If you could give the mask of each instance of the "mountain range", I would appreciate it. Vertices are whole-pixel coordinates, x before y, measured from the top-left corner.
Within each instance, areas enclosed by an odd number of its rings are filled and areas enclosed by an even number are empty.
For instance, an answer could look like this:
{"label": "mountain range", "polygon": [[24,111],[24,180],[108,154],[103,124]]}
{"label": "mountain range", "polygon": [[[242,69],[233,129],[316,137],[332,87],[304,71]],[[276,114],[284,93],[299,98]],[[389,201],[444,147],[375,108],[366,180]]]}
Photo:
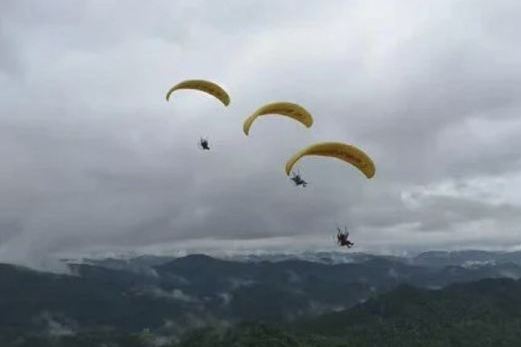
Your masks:
{"label": "mountain range", "polygon": [[[70,274],[45,273],[9,264],[0,264],[0,346],[13,345],[20,336],[30,336],[35,339],[65,339],[104,335],[121,336],[147,335],[179,338],[198,328],[211,327],[240,334],[252,330],[284,326],[283,335],[300,336],[305,330],[314,336],[339,337],[344,325],[335,330],[335,322],[357,321],[351,333],[366,336],[368,331],[362,323],[366,321],[370,328],[383,323],[382,329],[402,329],[400,319],[416,314],[429,320],[459,317],[453,310],[467,308],[480,301],[472,296],[460,295],[459,286],[472,285],[472,293],[483,294],[502,318],[508,312],[497,308],[509,305],[511,296],[500,294],[504,286],[507,293],[520,293],[517,279],[521,277],[521,252],[506,253],[475,251],[429,252],[412,257],[378,256],[359,253],[314,253],[237,256],[216,258],[198,254],[179,258],[150,256],[143,256],[126,259],[85,259],[81,261],[68,261]],[[427,314],[421,310],[433,305],[450,315],[446,317],[438,313]],[[497,290],[483,291],[482,279],[488,279]],[[256,322],[243,331],[241,323]],[[424,308],[415,300],[428,303]],[[448,293],[447,299],[436,293]],[[506,301],[498,300],[495,296],[502,296]]]}

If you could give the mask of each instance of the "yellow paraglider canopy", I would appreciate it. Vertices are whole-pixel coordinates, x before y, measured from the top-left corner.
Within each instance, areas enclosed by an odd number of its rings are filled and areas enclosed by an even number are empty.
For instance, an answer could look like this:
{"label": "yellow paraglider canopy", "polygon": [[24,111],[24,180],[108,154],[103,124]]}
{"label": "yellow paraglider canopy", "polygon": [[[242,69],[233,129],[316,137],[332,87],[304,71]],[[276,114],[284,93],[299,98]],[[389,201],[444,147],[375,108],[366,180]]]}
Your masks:
{"label": "yellow paraglider canopy", "polygon": [[375,173],[375,167],[373,162],[370,157],[361,150],[351,145],[338,142],[322,142],[310,146],[299,151],[288,160],[285,167],[286,174],[289,175],[296,162],[302,157],[311,155],[331,157],[336,158],[351,164],[358,168],[367,178],[372,178]]}
{"label": "yellow paraglider canopy", "polygon": [[221,101],[225,106],[228,106],[230,102],[230,98],[226,91],[221,87],[215,83],[205,80],[186,80],[179,83],[174,86],[167,92],[166,96],[166,100],[169,101],[170,95],[175,91],[181,89],[190,89],[202,91],[207,93],[215,97]]}
{"label": "yellow paraglider canopy", "polygon": [[250,128],[253,123],[259,116],[271,114],[276,115],[281,115],[289,117],[302,123],[307,127],[311,127],[313,123],[313,119],[310,113],[300,105],[294,103],[284,102],[276,102],[268,104],[261,107],[256,111],[252,115],[246,119],[243,125],[243,131],[248,136]]}

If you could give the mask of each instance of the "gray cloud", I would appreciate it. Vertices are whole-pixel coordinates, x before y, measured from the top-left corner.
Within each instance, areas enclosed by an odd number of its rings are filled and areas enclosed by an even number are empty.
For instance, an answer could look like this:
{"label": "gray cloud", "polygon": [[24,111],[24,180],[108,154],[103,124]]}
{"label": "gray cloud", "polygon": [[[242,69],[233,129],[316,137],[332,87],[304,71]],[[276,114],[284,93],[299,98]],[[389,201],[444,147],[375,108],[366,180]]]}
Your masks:
{"label": "gray cloud", "polygon": [[[521,189],[520,121],[521,50],[518,43],[520,4],[516,1],[438,1],[429,5],[412,1],[334,1],[326,3],[231,1],[225,7],[209,1],[155,1],[144,7],[139,1],[48,2],[8,1],[0,4],[0,88],[0,157],[4,164],[0,174],[0,260],[41,264],[48,255],[104,249],[147,249],[198,245],[204,249],[241,247],[286,247],[298,235],[298,247],[332,247],[330,239],[336,223],[350,225],[357,245],[368,250],[424,248],[435,246],[474,246],[485,240],[501,248],[516,242],[520,201],[515,196]],[[283,172],[284,161],[300,147],[321,139],[353,142],[371,154],[377,165],[377,176],[370,182],[351,168],[325,159],[304,159],[299,167],[310,184],[304,191],[291,186]],[[261,104],[276,100],[298,101],[316,116],[312,130],[285,119],[263,119],[254,124],[249,138],[241,133],[241,121]],[[229,91],[233,99],[229,109],[200,93],[178,92],[171,103],[164,102],[164,92],[176,81],[197,77],[220,81]],[[438,191],[447,181],[469,186],[449,196]],[[198,136],[208,136],[214,150],[208,153],[196,150]],[[480,196],[465,196],[475,180],[485,182]],[[509,190],[495,191],[492,179],[507,179]],[[414,197],[422,189],[435,193]],[[490,203],[490,195],[503,203]]]}

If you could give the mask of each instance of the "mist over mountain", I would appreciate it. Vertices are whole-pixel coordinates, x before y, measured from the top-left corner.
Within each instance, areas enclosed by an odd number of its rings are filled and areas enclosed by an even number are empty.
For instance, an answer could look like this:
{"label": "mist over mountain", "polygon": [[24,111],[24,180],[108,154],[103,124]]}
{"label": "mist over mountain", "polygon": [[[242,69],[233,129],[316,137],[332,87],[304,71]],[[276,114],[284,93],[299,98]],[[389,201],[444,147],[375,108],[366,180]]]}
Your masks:
{"label": "mist over mountain", "polygon": [[197,346],[201,347],[250,346],[310,347],[381,346],[431,346],[518,346],[521,340],[521,300],[519,294],[521,290],[521,282],[509,279],[487,279],[475,282],[451,285],[441,290],[430,290],[417,288],[407,285],[401,285],[389,292],[360,304],[348,310],[326,314],[310,319],[304,319],[282,325],[251,323],[244,323],[231,328],[209,328],[199,329],[187,334],[176,347]]}
{"label": "mist over mountain", "polygon": [[154,336],[162,335],[178,338],[188,331],[200,327],[228,327],[247,321],[287,324],[335,312],[343,312],[405,285],[428,289],[440,289],[452,284],[495,278],[521,278],[521,266],[518,262],[517,253],[504,253],[466,251],[453,253],[428,252],[412,257],[379,256],[366,254],[308,253],[296,255],[244,256],[220,259],[201,254],[178,257],[141,256],[127,259],[87,259],[81,262],[69,262],[70,275],[39,272],[23,267],[5,264],[0,266],[0,334],[6,338],[21,335],[47,336],[52,333],[62,336],[97,334],[102,331],[125,335],[140,334],[147,330]]}
{"label": "mist over mountain", "polygon": [[[300,260],[327,264],[358,263],[374,259],[385,259],[402,262],[407,264],[433,267],[453,265],[468,266],[490,263],[496,264],[509,262],[521,265],[521,251],[491,251],[467,249],[469,250],[449,251],[444,250],[419,252],[409,255],[383,254],[377,254],[358,252],[332,251],[304,251],[272,252],[266,251],[254,253],[247,252],[209,254],[216,259],[253,263],[262,261],[277,262],[288,260]],[[90,258],[64,259],[65,263],[74,263],[81,262],[119,269],[128,269],[132,267],[149,267],[166,263],[175,259],[183,257],[178,255],[150,255],[128,256],[121,255],[119,256]]]}

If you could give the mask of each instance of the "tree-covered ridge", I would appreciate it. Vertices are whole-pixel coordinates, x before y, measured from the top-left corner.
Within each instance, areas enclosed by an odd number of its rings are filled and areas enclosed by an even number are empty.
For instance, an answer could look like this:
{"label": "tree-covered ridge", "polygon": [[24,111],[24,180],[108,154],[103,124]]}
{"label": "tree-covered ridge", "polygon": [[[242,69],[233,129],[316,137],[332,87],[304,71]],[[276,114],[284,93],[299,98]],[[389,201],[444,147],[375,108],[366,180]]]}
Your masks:
{"label": "tree-covered ridge", "polygon": [[379,297],[366,302],[346,311],[324,315],[310,320],[301,321],[288,325],[284,329],[259,325],[244,325],[236,327],[223,333],[210,329],[197,331],[187,336],[177,347],[270,346],[264,342],[270,340],[273,346],[314,346],[318,347],[378,346],[517,346],[521,344],[521,282],[507,279],[485,280],[473,283],[454,285],[442,290],[430,290],[420,289],[405,285]]}
{"label": "tree-covered ridge", "polygon": [[[420,266],[391,258],[370,256],[356,263],[330,264],[298,260],[244,262],[220,260],[200,255],[159,262],[154,259],[134,260],[129,268],[117,261],[110,261],[111,266],[91,265],[72,265],[74,276],[38,272],[10,265],[0,265],[0,346],[102,346],[144,346],[151,341],[174,344],[175,338],[184,337],[179,346],[216,343],[224,345],[260,343],[265,340],[272,344],[313,346],[378,345],[399,339],[404,346],[413,345],[417,339],[450,346],[449,338],[461,341],[476,336],[475,345],[492,341],[501,346],[501,340],[517,341],[518,335],[521,289],[517,280],[504,279],[505,275],[518,278],[521,268],[513,262],[485,263],[469,266],[439,266],[437,259],[446,259],[445,255],[434,254],[436,266]],[[432,254],[422,260],[430,261]],[[457,261],[466,259],[460,254]],[[445,288],[439,291],[427,288]],[[478,281],[483,278],[499,278]]]}
{"label": "tree-covered ridge", "polygon": [[[409,346],[518,346],[521,342],[521,281],[506,279],[491,279],[470,283],[453,285],[441,290],[429,290],[416,288],[406,285],[400,286],[394,290],[345,311],[323,315],[319,317],[278,325],[254,322],[242,323],[232,327],[207,327],[193,330],[182,335],[181,341],[177,342],[172,338],[163,340],[165,347],[258,347],[271,346],[290,347]],[[131,333],[108,329],[57,336],[51,336],[31,333],[21,334],[6,330],[0,339],[1,346],[36,347],[70,347],[97,346],[146,347],[157,345],[162,336],[146,331]]]}

